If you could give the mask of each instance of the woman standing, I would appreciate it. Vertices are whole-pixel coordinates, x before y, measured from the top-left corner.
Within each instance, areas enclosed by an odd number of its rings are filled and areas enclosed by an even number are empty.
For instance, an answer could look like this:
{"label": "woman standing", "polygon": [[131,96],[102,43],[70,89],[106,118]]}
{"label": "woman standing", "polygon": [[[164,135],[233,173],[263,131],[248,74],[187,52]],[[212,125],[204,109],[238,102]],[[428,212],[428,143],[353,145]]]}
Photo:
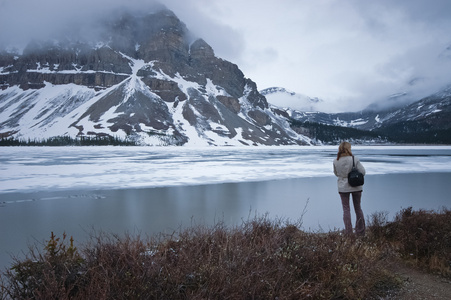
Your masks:
{"label": "woman standing", "polygon": [[[343,209],[343,217],[345,228],[345,233],[351,235],[353,231],[352,228],[350,208],[350,195],[352,194],[353,205],[356,216],[356,222],[355,231],[357,235],[362,236],[365,234],[365,223],[364,216],[361,205],[362,186],[352,187],[348,182],[348,174],[351,170],[353,165],[353,155],[351,151],[351,144],[347,142],[342,142],[339,146],[337,157],[333,162],[334,170],[334,174],[338,177],[337,182],[339,194],[341,198]],[[355,165],[360,172],[365,176],[365,169],[357,157],[354,157],[354,161]]]}

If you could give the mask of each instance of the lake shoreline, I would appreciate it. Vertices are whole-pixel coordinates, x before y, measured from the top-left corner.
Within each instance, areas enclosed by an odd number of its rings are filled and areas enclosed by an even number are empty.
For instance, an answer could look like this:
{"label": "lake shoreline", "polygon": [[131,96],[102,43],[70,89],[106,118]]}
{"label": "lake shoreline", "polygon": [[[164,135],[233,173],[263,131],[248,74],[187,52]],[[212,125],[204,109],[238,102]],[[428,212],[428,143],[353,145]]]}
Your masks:
{"label": "lake shoreline", "polygon": [[[28,252],[26,257],[15,262],[14,272],[7,270],[2,274],[2,290],[14,298],[32,297],[36,291],[42,292],[45,298],[55,298],[62,290],[73,298],[82,299],[89,297],[105,298],[105,291],[110,291],[109,297],[120,294],[162,298],[172,298],[189,288],[189,294],[195,298],[230,296],[232,292],[238,298],[249,296],[247,291],[251,288],[254,294],[263,298],[305,296],[330,298],[340,294],[349,299],[395,297],[401,299],[411,299],[413,295],[420,295],[422,299],[431,295],[445,299],[450,293],[451,286],[442,280],[450,276],[449,260],[450,246],[446,241],[451,229],[449,219],[451,211],[446,209],[438,213],[403,209],[395,222],[387,222],[380,213],[368,224],[366,237],[360,238],[344,235],[339,230],[323,233],[311,233],[300,230],[298,224],[279,219],[271,220],[267,216],[246,220],[240,226],[229,228],[222,223],[211,226],[192,226],[175,234],[157,238],[125,234],[121,236],[104,232],[94,232],[88,243],[74,247],[72,237],[54,235],[43,245],[36,245],[43,255],[33,251]],[[353,283],[346,297],[350,279]],[[248,288],[243,289],[243,282],[247,282]],[[141,284],[150,281],[155,285]],[[274,287],[268,290],[268,282]],[[437,274],[443,275],[441,281]]]}
{"label": "lake shoreline", "polygon": [[[47,240],[52,231],[59,234],[65,232],[69,235],[73,235],[76,241],[85,241],[90,229],[101,230],[118,234],[126,232],[147,234],[170,233],[194,224],[209,225],[222,221],[228,226],[233,226],[257,215],[267,215],[271,218],[280,218],[294,221],[302,219],[302,229],[308,231],[328,231],[342,228],[342,209],[336,186],[336,177],[329,176],[248,182],[182,186],[105,190],[95,190],[45,191],[34,193],[22,193],[0,194],[2,199],[0,209],[0,227],[6,229],[1,231],[0,266],[5,265],[10,259],[10,254],[16,254],[25,249],[30,242]],[[451,173],[412,173],[401,174],[367,175],[362,198],[362,207],[366,217],[376,212],[388,212],[389,221],[400,210],[411,206],[415,209],[437,210],[448,205],[451,192]]]}

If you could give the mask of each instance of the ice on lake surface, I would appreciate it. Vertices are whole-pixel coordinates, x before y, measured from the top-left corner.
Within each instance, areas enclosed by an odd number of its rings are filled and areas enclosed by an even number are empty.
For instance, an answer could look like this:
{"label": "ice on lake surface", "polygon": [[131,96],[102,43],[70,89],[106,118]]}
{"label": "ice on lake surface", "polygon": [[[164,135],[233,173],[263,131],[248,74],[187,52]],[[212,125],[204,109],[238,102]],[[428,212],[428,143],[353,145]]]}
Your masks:
{"label": "ice on lake surface", "polygon": [[[0,147],[0,193],[68,189],[114,189],[193,185],[232,182],[243,182],[295,178],[332,176],[332,161],[336,154],[337,147],[322,146],[324,147],[214,147],[194,148],[172,147]],[[383,174],[429,172],[451,172],[451,147],[420,147],[382,146],[378,147],[362,146],[354,146],[353,151],[365,165],[368,175]]]}
{"label": "ice on lake surface", "polygon": [[[27,249],[28,244],[48,240],[51,231],[61,235],[64,231],[78,242],[84,242],[89,236],[91,228],[111,233],[138,232],[151,235],[162,232],[170,233],[192,224],[213,224],[221,220],[228,225],[237,225],[256,214],[268,214],[269,218],[302,219],[301,229],[326,231],[342,228],[342,211],[332,164],[338,147],[212,147],[206,148],[160,147],[0,147],[0,252],[0,269],[12,262],[10,256]],[[436,210],[451,205],[451,147],[387,147],[353,146],[353,151],[368,170],[361,203],[365,216],[378,212],[388,212],[390,217],[403,208],[410,207]]]}

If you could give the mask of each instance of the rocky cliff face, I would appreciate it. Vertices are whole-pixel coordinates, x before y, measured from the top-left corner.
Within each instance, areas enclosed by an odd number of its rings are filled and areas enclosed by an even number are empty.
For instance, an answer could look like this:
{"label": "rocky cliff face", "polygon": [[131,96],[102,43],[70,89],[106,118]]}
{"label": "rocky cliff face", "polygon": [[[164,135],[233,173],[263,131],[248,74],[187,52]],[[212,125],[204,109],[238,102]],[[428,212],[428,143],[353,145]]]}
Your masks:
{"label": "rocky cliff face", "polygon": [[53,136],[68,135],[73,137],[106,135],[132,138],[144,144],[157,145],[210,144],[215,145],[280,145],[309,143],[309,139],[292,131],[286,118],[274,113],[269,107],[265,97],[259,93],[255,83],[244,76],[237,65],[216,57],[212,48],[202,39],[193,40],[186,26],[170,11],[164,9],[148,14],[124,12],[108,19],[102,20],[95,40],[71,37],[49,41],[33,41],[20,53],[0,51],[0,136],[22,138],[44,138]]}

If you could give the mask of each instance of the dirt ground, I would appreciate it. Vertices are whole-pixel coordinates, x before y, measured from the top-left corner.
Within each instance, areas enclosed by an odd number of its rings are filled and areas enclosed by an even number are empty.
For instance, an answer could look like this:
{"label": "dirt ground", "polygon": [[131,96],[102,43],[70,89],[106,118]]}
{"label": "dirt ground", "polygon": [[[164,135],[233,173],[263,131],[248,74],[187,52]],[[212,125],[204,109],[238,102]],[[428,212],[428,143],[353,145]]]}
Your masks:
{"label": "dirt ground", "polygon": [[396,300],[412,300],[447,299],[447,300],[451,299],[451,280],[433,274],[429,274],[415,268],[408,266],[400,262],[391,264],[390,269],[401,278],[404,284],[403,288],[395,294],[385,299]]}

